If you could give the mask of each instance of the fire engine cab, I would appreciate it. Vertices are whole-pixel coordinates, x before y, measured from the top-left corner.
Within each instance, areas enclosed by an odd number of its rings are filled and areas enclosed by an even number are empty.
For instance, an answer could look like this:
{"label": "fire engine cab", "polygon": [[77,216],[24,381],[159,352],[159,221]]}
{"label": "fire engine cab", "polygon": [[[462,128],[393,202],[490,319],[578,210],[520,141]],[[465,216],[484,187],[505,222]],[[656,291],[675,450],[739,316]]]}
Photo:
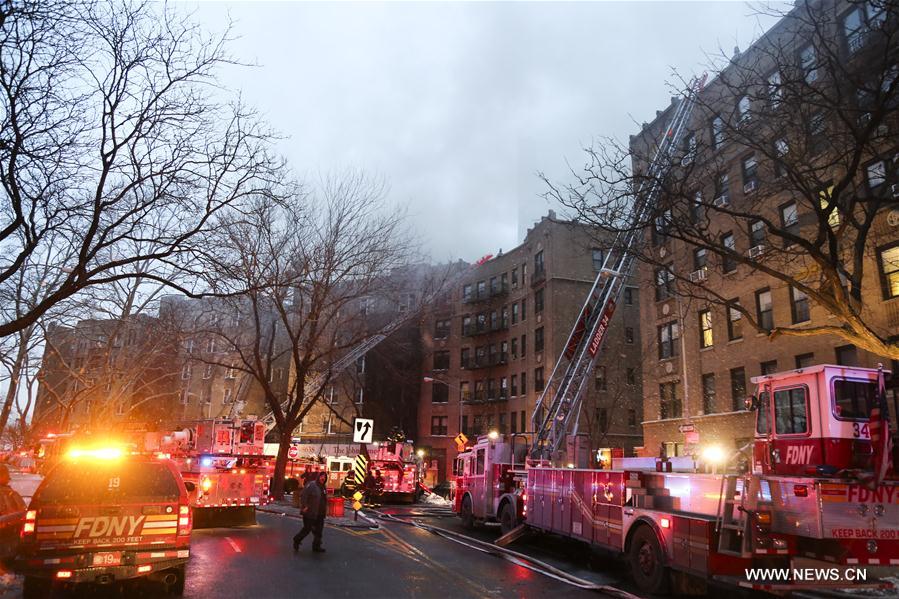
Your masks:
{"label": "fire engine cab", "polygon": [[[663,592],[673,571],[700,580],[718,579],[753,588],[774,591],[847,586],[846,569],[864,565],[867,569],[899,565],[899,482],[892,471],[881,481],[872,472],[880,457],[872,441],[872,412],[878,400],[882,373],[873,369],[823,365],[753,378],[759,389],[750,404],[757,414],[754,442],[715,463],[707,456],[614,459],[610,471],[553,466],[546,460],[529,458],[525,436],[482,435],[472,447],[460,453],[455,461],[456,489],[454,508],[466,525],[499,520],[505,533],[519,525],[576,539],[626,555],[636,583],[647,592]],[[831,573],[827,580],[750,581],[745,577],[746,568],[822,568]],[[851,587],[884,586],[885,582],[852,580]]]}

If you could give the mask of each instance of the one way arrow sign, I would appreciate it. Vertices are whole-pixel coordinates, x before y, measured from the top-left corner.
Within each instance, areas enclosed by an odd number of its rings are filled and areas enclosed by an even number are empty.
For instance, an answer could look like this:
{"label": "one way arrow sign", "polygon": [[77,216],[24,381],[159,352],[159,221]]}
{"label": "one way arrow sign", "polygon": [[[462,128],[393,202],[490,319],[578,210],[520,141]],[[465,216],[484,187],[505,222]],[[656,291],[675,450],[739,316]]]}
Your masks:
{"label": "one way arrow sign", "polygon": [[354,421],[354,432],[353,443],[363,443],[367,444],[372,442],[373,432],[373,419],[368,419],[356,418]]}

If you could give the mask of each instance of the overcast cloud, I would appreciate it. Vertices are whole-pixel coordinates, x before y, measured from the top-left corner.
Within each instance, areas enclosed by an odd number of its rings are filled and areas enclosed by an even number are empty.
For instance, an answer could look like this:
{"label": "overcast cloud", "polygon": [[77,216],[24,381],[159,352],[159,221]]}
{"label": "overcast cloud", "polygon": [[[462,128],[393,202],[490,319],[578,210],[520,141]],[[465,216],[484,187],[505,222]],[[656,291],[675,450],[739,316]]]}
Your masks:
{"label": "overcast cloud", "polygon": [[260,110],[275,129],[285,136],[281,149],[301,176],[350,167],[364,168],[387,179],[393,200],[408,206],[413,226],[433,260],[473,259],[518,245],[526,228],[550,208],[540,196],[543,188],[535,173],[541,170],[554,178],[566,178],[566,158],[576,165],[582,161],[580,148],[598,135],[625,138],[670,102],[669,81],[672,67],[685,74],[702,70],[707,52],[749,46],[773,21],[758,19],[744,2],[462,3],[211,3],[199,4],[196,15],[205,26],[220,31],[230,14],[238,39],[229,48],[238,59],[259,63],[259,68],[226,70],[223,83],[241,90],[246,101]]}

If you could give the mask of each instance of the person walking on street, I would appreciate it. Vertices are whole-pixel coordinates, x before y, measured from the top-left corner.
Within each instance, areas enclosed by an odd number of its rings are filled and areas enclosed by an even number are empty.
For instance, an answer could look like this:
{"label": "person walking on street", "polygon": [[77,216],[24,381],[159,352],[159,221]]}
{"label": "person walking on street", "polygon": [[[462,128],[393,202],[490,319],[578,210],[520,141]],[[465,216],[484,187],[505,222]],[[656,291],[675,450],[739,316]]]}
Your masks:
{"label": "person walking on street", "polygon": [[320,553],[326,552],[322,545],[322,537],[327,509],[326,481],[328,476],[325,472],[321,472],[316,476],[310,476],[301,494],[301,512],[303,520],[303,528],[293,537],[293,548],[296,553],[303,539],[311,532],[313,537],[312,551]]}

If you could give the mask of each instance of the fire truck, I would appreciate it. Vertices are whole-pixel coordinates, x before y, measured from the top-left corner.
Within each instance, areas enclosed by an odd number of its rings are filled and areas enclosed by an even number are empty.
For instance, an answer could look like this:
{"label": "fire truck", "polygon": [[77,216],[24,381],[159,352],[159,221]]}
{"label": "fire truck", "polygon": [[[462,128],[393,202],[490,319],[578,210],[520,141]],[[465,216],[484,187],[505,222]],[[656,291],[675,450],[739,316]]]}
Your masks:
{"label": "fire truck", "polygon": [[269,500],[267,467],[264,450],[265,427],[261,420],[251,419],[227,418],[196,421],[171,433],[145,433],[144,450],[164,453],[173,460],[180,471],[188,487],[190,499],[198,526],[215,523],[228,524],[255,523],[255,506],[267,504]]}
{"label": "fire truck", "polygon": [[414,458],[414,448],[412,442],[383,442],[373,449],[369,449],[370,462],[369,469],[373,474],[380,470],[383,480],[383,489],[382,498],[386,501],[400,501],[412,503],[418,498],[422,491],[419,484],[420,472],[417,463]]}
{"label": "fire truck", "polygon": [[[499,521],[505,533],[524,523],[527,528],[561,535],[625,555],[638,585],[647,592],[663,592],[672,571],[707,579],[729,580],[743,586],[772,591],[847,585],[841,574],[832,574],[834,580],[809,583],[746,580],[746,568],[837,568],[841,572],[855,566],[899,566],[899,480],[891,476],[874,486],[864,475],[871,469],[873,456],[868,411],[877,396],[878,370],[822,365],[753,378],[759,389],[753,401],[757,421],[754,442],[728,457],[715,450],[696,457],[615,458],[612,470],[555,467],[527,457],[527,440],[522,437],[483,436],[455,459],[456,489],[454,509],[468,527],[479,521]],[[722,473],[710,472],[731,463],[733,467]]]}

